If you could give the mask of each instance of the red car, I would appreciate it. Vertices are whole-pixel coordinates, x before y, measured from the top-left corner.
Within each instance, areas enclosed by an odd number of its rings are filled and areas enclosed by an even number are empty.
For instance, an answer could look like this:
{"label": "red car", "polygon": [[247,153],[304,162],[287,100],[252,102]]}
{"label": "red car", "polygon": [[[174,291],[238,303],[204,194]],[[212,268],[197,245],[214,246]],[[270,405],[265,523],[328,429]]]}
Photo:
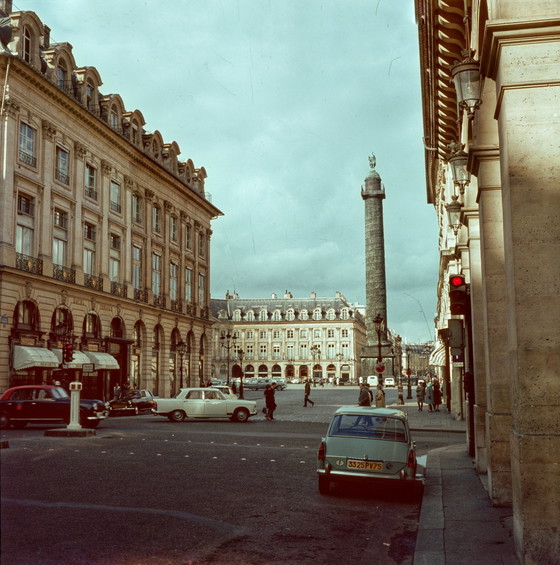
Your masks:
{"label": "red car", "polygon": [[[25,385],[11,388],[5,391],[0,398],[0,428],[5,429],[11,427],[22,428],[29,424],[62,423],[68,424],[70,419],[70,397],[64,388],[50,385]],[[83,427],[94,428],[109,415],[109,406],[101,400],[80,399],[80,423]]]}

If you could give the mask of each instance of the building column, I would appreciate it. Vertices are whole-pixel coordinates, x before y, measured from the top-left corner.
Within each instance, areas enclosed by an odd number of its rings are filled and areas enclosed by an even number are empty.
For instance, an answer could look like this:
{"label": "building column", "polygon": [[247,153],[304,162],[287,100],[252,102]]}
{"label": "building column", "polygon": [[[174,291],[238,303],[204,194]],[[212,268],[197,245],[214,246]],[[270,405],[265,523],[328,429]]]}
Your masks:
{"label": "building column", "polygon": [[[512,401],[512,486],[515,546],[519,563],[552,563],[558,560],[560,521],[560,483],[558,479],[558,454],[560,450],[560,380],[557,375],[560,364],[560,335],[557,330],[560,317],[560,223],[558,219],[560,192],[558,188],[560,140],[560,62],[559,19],[551,17],[551,8],[544,12],[550,15],[547,20],[527,20],[525,5],[499,0],[494,7],[496,19],[507,9],[512,20],[490,20],[485,31],[484,73],[496,81],[497,99],[496,112],[500,141],[504,242],[506,308],[508,321],[508,345],[507,349]],[[531,13],[538,14],[545,2],[535,1]],[[515,21],[516,9],[520,12]]]}

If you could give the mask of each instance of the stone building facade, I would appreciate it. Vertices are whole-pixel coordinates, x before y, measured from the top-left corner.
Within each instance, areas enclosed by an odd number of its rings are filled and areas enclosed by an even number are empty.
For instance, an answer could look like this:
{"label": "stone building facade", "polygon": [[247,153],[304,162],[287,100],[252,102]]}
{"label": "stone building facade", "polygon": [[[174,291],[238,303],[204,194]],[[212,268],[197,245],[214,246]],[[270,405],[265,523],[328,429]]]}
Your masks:
{"label": "stone building facade", "polygon": [[[489,494],[494,505],[512,505],[516,553],[520,564],[558,563],[560,552],[560,379],[557,374],[560,360],[560,184],[560,3],[547,0],[471,0],[456,2],[441,0],[415,0],[420,43],[427,197],[437,210],[440,227],[440,271],[437,327],[441,345],[433,360],[453,384],[453,414],[458,417],[459,401],[465,400],[469,434],[469,448],[479,473],[487,473]],[[463,275],[467,287],[465,312],[452,314],[449,290],[450,275]]]}
{"label": "stone building facade", "polygon": [[[0,193],[0,387],[46,381],[82,379],[84,396],[109,398],[116,383],[129,383],[163,396],[177,389],[179,354],[183,372],[180,376],[193,385],[206,379],[211,336],[209,301],[211,220],[221,214],[205,192],[205,169],[179,159],[180,150],[176,142],[166,143],[159,132],[148,133],[140,110],[127,110],[119,94],[103,94],[101,76],[95,68],[76,65],[71,44],[50,42],[50,30],[34,12],[13,12],[11,0],[0,0],[0,92],[0,161],[2,167]],[[61,347],[71,343],[75,350],[72,362],[62,367]]]}
{"label": "stone building facade", "polygon": [[[289,381],[297,377],[301,382],[307,378],[324,379],[345,384],[356,383],[360,375],[360,353],[366,340],[366,329],[364,320],[358,309],[352,306],[339,291],[333,298],[320,298],[313,291],[308,298],[295,298],[287,290],[282,297],[274,293],[267,299],[248,298],[244,299],[228,292],[225,299],[211,299],[212,314],[218,320],[213,329],[213,378],[226,379],[239,377],[242,370],[245,378],[273,378],[284,377]],[[239,348],[244,352],[241,363],[238,354]],[[221,339],[222,335],[229,335],[230,339]]]}

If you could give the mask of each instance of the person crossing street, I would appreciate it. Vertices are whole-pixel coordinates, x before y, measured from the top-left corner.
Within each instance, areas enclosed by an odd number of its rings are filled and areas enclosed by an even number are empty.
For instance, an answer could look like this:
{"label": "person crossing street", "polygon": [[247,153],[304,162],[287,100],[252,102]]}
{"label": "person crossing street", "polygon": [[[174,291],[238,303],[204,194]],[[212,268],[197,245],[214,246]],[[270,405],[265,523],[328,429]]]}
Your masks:
{"label": "person crossing street", "polygon": [[307,379],[305,383],[304,392],[304,403],[303,407],[307,407],[308,402],[309,403],[313,406],[314,406],[314,401],[312,401],[309,397],[311,391],[311,387],[309,379]]}

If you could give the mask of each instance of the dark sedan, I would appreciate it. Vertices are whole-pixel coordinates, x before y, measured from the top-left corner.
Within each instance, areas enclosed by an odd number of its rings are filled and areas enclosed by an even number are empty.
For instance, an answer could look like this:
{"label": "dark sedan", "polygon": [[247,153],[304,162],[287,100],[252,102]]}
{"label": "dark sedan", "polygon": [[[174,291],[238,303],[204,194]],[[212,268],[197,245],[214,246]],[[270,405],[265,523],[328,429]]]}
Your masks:
{"label": "dark sedan", "polygon": [[[68,424],[70,420],[70,397],[64,388],[50,385],[25,385],[11,388],[5,391],[0,398],[0,428],[5,429],[11,426],[18,428],[22,428],[29,424],[62,423]],[[96,428],[100,421],[108,417],[109,413],[108,404],[100,400],[91,400],[80,398],[80,423],[83,427]]]}
{"label": "dark sedan", "polygon": [[149,390],[142,389],[138,390],[128,390],[124,392],[116,399],[109,401],[110,410],[112,415],[121,415],[147,413],[151,413],[152,409],[156,407],[156,402],[152,394]]}

